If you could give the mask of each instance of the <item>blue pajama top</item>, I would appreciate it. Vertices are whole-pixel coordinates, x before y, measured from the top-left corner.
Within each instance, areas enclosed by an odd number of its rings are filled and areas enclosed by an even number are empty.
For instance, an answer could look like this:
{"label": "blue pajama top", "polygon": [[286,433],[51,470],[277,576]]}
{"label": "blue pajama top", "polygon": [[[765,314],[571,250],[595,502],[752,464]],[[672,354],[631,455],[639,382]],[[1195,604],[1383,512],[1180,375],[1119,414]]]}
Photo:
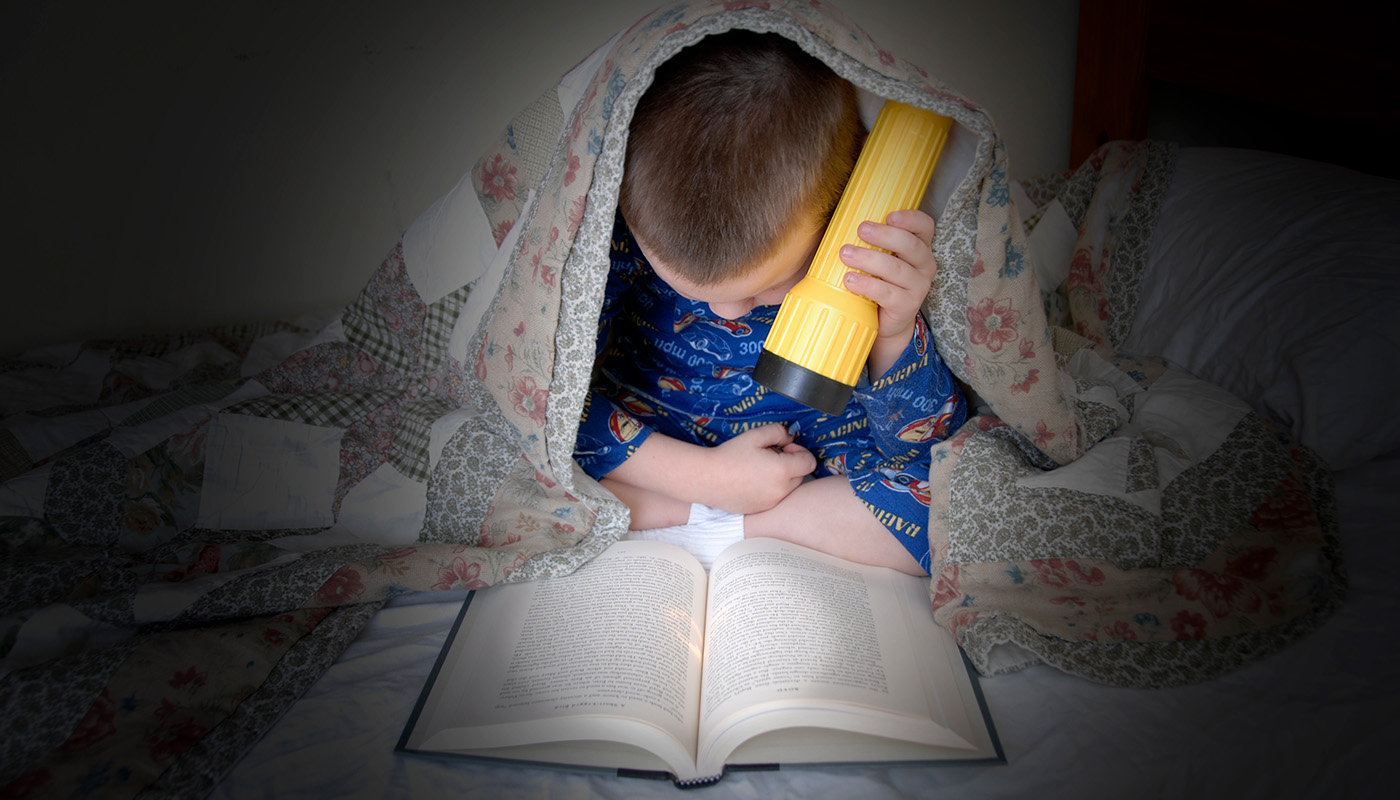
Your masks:
{"label": "blue pajama top", "polygon": [[946,437],[966,420],[966,404],[955,379],[932,346],[921,316],[909,346],[887,373],[872,383],[862,376],[843,414],[832,417],[771,391],[752,379],[757,360],[779,306],[758,306],[737,321],[714,316],[706,303],[684,299],[655,274],[619,214],[614,228],[610,268],[601,314],[594,382],[583,412],[574,457],[587,474],[600,479],[624,461],[654,430],[699,445],[716,445],[752,427],[781,422],[819,459],[815,475],[845,474],[864,503],[911,551],[927,571],[928,464],[930,445]]}

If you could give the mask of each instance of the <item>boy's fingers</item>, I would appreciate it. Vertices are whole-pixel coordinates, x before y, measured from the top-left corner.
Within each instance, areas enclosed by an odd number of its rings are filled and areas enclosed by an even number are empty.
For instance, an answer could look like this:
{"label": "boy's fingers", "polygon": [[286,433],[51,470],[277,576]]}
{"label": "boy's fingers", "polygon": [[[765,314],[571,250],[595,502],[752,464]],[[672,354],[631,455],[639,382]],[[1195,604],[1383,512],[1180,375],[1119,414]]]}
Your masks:
{"label": "boy's fingers", "polygon": [[936,232],[936,223],[931,216],[919,209],[891,211],[886,220],[887,224],[907,231],[912,234],[923,243],[931,245]]}
{"label": "boy's fingers", "polygon": [[932,217],[920,209],[893,211],[886,217],[886,224],[888,228],[906,233],[913,239],[904,249],[894,245],[879,245],[891,251],[905,254],[912,260],[922,261],[925,253],[931,253],[932,243],[936,235],[937,224]]}
{"label": "boy's fingers", "polygon": [[910,245],[918,244],[919,239],[915,233],[896,226],[868,221],[861,224],[858,228],[857,234],[861,241],[868,245],[886,250],[897,252],[901,249],[908,249]]}
{"label": "boy's fingers", "polygon": [[759,427],[751,429],[751,435],[755,437],[761,446],[781,448],[791,443],[794,439],[782,423],[770,423]]}
{"label": "boy's fingers", "polygon": [[882,276],[873,277],[855,272],[848,272],[844,277],[846,288],[874,302],[881,307],[889,307],[896,298],[896,285]]}
{"label": "boy's fingers", "polygon": [[932,229],[925,233],[888,225],[877,225],[873,223],[865,223],[861,226],[859,235],[862,241],[870,245],[897,255],[899,259],[921,271],[935,262],[931,249]]}
{"label": "boy's fingers", "polygon": [[806,449],[790,450],[785,448],[781,453],[788,461],[791,467],[791,474],[796,477],[805,475],[813,471],[816,466],[816,458]]}
{"label": "boy's fingers", "polygon": [[867,291],[877,291],[882,288],[877,284],[906,288],[917,286],[920,274],[918,268],[891,254],[876,250],[848,245],[841,253],[842,260],[848,267],[880,280],[868,280],[862,275],[852,272],[847,273],[847,288],[862,294],[878,302],[879,298],[869,295]]}

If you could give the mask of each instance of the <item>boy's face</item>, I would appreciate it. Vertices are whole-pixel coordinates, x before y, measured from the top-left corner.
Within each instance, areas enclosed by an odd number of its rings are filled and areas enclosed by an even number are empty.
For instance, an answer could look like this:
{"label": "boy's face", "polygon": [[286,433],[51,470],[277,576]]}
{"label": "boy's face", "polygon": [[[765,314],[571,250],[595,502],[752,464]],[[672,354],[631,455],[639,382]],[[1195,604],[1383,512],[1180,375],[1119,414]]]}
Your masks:
{"label": "boy's face", "polygon": [[[797,226],[772,257],[754,265],[742,275],[719,283],[703,285],[690,282],[663,263],[647,257],[657,276],[681,296],[693,301],[706,303],[717,317],[732,320],[742,317],[758,306],[779,304],[787,293],[804,277],[824,233],[823,227]],[[637,240],[645,255],[647,245]]]}

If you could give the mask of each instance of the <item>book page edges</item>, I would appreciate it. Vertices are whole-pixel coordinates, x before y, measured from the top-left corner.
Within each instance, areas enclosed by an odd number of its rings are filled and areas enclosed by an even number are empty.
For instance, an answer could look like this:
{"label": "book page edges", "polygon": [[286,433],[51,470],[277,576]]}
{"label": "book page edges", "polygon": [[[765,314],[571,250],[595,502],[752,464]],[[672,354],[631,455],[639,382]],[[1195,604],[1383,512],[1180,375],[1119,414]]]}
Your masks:
{"label": "book page edges", "polygon": [[[615,752],[641,751],[658,760],[669,771],[679,776],[694,777],[696,772],[691,754],[662,729],[633,719],[596,716],[579,716],[470,728],[449,728],[433,732],[420,746],[424,750],[459,753],[501,752],[508,749],[528,748],[543,755],[553,753]],[[656,768],[656,763],[617,762],[597,765],[649,770]]]}

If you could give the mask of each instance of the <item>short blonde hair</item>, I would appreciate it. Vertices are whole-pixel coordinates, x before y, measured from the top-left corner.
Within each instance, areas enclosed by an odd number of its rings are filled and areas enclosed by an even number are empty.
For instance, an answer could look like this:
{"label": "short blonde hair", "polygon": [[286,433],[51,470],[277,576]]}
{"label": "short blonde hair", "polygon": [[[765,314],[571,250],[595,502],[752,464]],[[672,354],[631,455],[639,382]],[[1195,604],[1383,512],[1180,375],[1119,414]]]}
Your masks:
{"label": "short blonde hair", "polygon": [[704,38],[664,63],[639,102],[631,122],[620,202],[623,216],[654,257],[696,284],[709,285],[740,275],[775,252],[795,225],[828,220],[854,165],[863,134],[855,87],[791,41],[779,35],[737,31]]}

